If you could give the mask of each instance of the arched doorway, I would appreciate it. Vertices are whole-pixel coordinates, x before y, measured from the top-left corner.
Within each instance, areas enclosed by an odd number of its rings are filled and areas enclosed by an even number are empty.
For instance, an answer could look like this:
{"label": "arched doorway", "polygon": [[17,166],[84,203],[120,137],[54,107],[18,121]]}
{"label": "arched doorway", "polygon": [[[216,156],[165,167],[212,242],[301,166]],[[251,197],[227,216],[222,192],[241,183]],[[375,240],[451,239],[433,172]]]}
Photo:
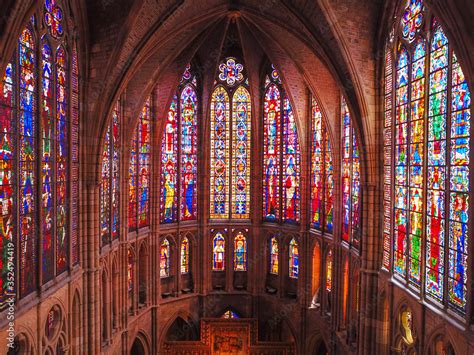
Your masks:
{"label": "arched doorway", "polygon": [[135,338],[134,342],[130,351],[130,355],[146,355],[145,347],[144,346],[139,337]]}
{"label": "arched doorway", "polygon": [[324,340],[321,339],[316,345],[313,352],[313,355],[325,355],[329,354],[329,352],[324,341]]}

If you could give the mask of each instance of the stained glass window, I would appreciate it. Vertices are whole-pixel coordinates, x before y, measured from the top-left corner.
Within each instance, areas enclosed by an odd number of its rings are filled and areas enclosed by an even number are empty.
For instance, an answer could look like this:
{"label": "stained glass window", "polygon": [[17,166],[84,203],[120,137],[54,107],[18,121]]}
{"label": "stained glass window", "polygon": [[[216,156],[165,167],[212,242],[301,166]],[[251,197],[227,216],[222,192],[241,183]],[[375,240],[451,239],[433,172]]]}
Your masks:
{"label": "stained glass window", "polygon": [[35,191],[36,187],[36,170],[37,148],[36,144],[37,128],[36,116],[37,102],[35,91],[36,85],[36,68],[35,41],[31,24],[22,31],[18,46],[20,86],[19,121],[19,139],[21,143],[19,149],[19,162],[20,218],[21,222],[20,229],[20,296],[22,297],[36,289],[37,281],[35,277],[37,266],[36,220],[35,216],[37,203]]}
{"label": "stained glass window", "polygon": [[127,261],[127,288],[129,300],[130,308],[132,308],[133,304],[133,297],[134,291],[133,293],[134,285],[134,257],[133,253],[131,249],[128,250]]}
{"label": "stained glass window", "polygon": [[311,223],[314,228],[327,231],[331,234],[333,226],[333,170],[330,139],[327,133],[326,126],[320,109],[314,97],[312,97],[311,107],[312,129],[311,174]]}
{"label": "stained glass window", "polygon": [[247,271],[247,244],[246,239],[242,232],[239,232],[235,238],[234,239],[234,271]]}
{"label": "stained glass window", "polygon": [[326,255],[326,291],[331,292],[332,288],[332,278],[333,260],[332,249],[329,249]]}
{"label": "stained glass window", "polygon": [[289,248],[289,277],[297,279],[299,274],[299,249],[298,244],[294,238],[290,241]]}
{"label": "stained glass window", "polygon": [[161,244],[160,249],[160,277],[163,278],[169,277],[170,275],[169,270],[170,272],[170,245],[169,241],[165,238]]}
{"label": "stained glass window", "polygon": [[189,255],[190,251],[189,250],[190,246],[189,243],[188,238],[185,237],[181,242],[180,253],[180,264],[181,274],[187,274],[189,271]]}
{"label": "stained glass window", "polygon": [[103,244],[109,243],[112,239],[117,239],[119,235],[119,197],[120,188],[119,170],[120,164],[120,100],[115,103],[113,110],[110,124],[106,132],[102,155],[101,179],[100,202],[100,216],[101,238]]}
{"label": "stained glass window", "polygon": [[251,144],[250,140],[251,116],[251,104],[250,95],[247,89],[243,86],[239,86],[233,95],[232,104],[232,157],[231,162],[232,180],[232,194],[231,198],[232,204],[232,218],[249,218],[250,206],[250,152]]}
{"label": "stained glass window", "polygon": [[354,247],[358,248],[360,243],[360,157],[358,141],[353,125],[350,113],[345,98],[342,98],[341,112],[342,116],[342,140],[343,144],[342,169],[342,200],[343,204],[342,235],[342,239],[346,242],[351,243]]}
{"label": "stained glass window", "polygon": [[181,93],[180,107],[181,121],[181,189],[181,220],[191,220],[196,219],[197,214],[196,209],[197,205],[196,200],[197,168],[197,98],[196,93],[193,87],[189,85],[184,87]]}
{"label": "stained glass window", "polygon": [[135,230],[149,225],[149,190],[150,178],[151,156],[151,128],[150,105],[150,99],[148,98],[142,110],[132,139],[129,170],[129,230]]}
{"label": "stained glass window", "polygon": [[243,66],[231,57],[219,66],[220,72],[218,78],[221,83],[216,86],[213,92],[211,102],[210,136],[211,144],[210,175],[210,217],[214,219],[228,218],[247,219],[250,215],[250,159],[251,137],[250,131],[251,127],[251,101],[249,92],[243,84],[233,89],[234,85],[244,81]]}
{"label": "stained glass window", "polygon": [[56,177],[53,172],[54,166],[53,158],[55,147],[53,109],[54,102],[53,93],[54,89],[53,66],[52,50],[45,34],[42,39],[41,48],[41,63],[42,83],[41,98],[42,102],[41,109],[41,122],[40,126],[41,134],[41,150],[42,166],[41,173],[42,225],[43,241],[42,245],[43,259],[42,271],[43,283],[52,279],[54,275],[54,246],[55,242],[53,239],[54,234],[53,227],[54,229],[53,217],[56,213],[53,210],[54,201],[53,200]]}
{"label": "stained glass window", "polygon": [[229,199],[230,193],[229,188],[230,166],[230,134],[229,130],[230,122],[230,102],[228,94],[224,87],[218,86],[214,91],[212,95],[211,106],[211,118],[210,122],[211,128],[211,142],[215,142],[211,146],[211,160],[213,163],[210,173],[211,197],[211,205],[210,218],[226,218],[229,214]]}
{"label": "stained glass window", "polygon": [[68,262],[68,247],[67,243],[68,223],[68,190],[69,174],[70,170],[69,165],[69,128],[70,122],[68,102],[68,93],[67,89],[69,85],[68,80],[69,78],[67,70],[67,57],[63,45],[57,48],[56,57],[56,158],[56,234],[56,260],[57,274],[66,271]]}
{"label": "stained glass window", "polygon": [[164,135],[161,148],[161,158],[162,170],[161,195],[161,219],[162,223],[169,223],[177,221],[178,205],[177,198],[178,194],[177,193],[178,187],[177,183],[178,165],[178,136],[177,105],[178,107],[177,97],[175,96],[170,105],[168,112],[164,130]]}
{"label": "stained glass window", "polygon": [[408,3],[405,9],[402,20],[402,31],[403,37],[409,40],[410,42],[413,41],[417,32],[420,28],[422,24],[423,16],[423,0],[408,0]]}
{"label": "stained glass window", "polygon": [[[1,277],[0,298],[0,310],[4,308],[6,297],[13,296],[23,297],[35,291],[39,285],[46,283],[69,268],[72,256],[72,265],[78,262],[77,228],[78,191],[77,187],[78,157],[78,73],[75,45],[65,38],[62,22],[63,13],[58,1],[45,1],[37,13],[32,16],[20,34],[15,52],[7,65],[0,84],[0,249],[2,253],[0,260]],[[39,28],[35,19],[45,17],[45,28]],[[16,282],[11,282],[12,259]],[[68,48],[72,48],[72,57],[68,53]],[[14,236],[18,232],[18,242]],[[13,256],[19,251],[18,258]],[[40,266],[41,273],[36,272]]]}
{"label": "stained glass window", "polygon": [[270,240],[270,246],[269,244],[270,252],[270,273],[273,274],[278,275],[279,271],[279,252],[278,241],[276,237],[272,237]]}
{"label": "stained glass window", "polygon": [[[390,159],[386,152],[384,184],[395,183],[394,200],[390,204],[390,197],[385,197],[385,209],[394,208],[394,223],[392,235],[390,221],[384,223],[384,244],[390,245],[389,236],[393,237],[393,272],[401,280],[417,290],[421,290],[423,281],[426,298],[465,314],[467,299],[467,259],[469,204],[469,192],[470,112],[471,98],[469,89],[461,67],[439,22],[433,18],[423,26],[423,17],[428,14],[421,1],[409,1],[402,20],[401,37],[398,41],[394,88],[395,98],[394,122],[390,119],[392,113],[390,104],[392,63],[387,60],[385,70],[386,86],[385,131],[394,130],[395,138],[390,144],[390,133],[386,133],[386,148],[394,151],[394,176],[392,176]],[[384,267],[389,269],[389,249],[384,247]],[[404,38],[412,44],[404,43]],[[386,220],[391,216],[386,212]]]}
{"label": "stained glass window", "polygon": [[390,237],[392,222],[392,207],[391,203],[392,199],[392,130],[393,81],[392,54],[388,48],[385,57],[384,88],[384,134],[383,138],[384,144],[384,174],[383,197],[383,212],[384,216],[383,223],[383,261],[382,265],[386,270],[390,270],[391,260],[391,246]]}
{"label": "stained glass window", "polygon": [[14,192],[14,180],[15,176],[14,169],[14,138],[16,122],[13,108],[15,103],[14,98],[15,88],[13,81],[15,77],[13,60],[7,66],[4,75],[0,84],[0,146],[0,203],[1,207],[0,224],[0,248],[2,252],[0,259],[1,278],[0,299],[0,309],[4,308],[6,299],[11,295],[15,295],[16,285],[8,281],[8,260],[16,254],[14,235],[15,225],[15,216],[14,209],[17,202]]}
{"label": "stained glass window", "polygon": [[161,182],[160,215],[161,223],[172,223],[180,221],[195,220],[197,216],[197,138],[197,126],[198,100],[196,92],[197,80],[190,65],[186,67],[176,94],[173,98],[169,108],[162,139],[161,160]]}
{"label": "stained glass window", "polygon": [[295,223],[299,221],[300,205],[299,207],[300,195],[299,177],[300,173],[300,154],[296,122],[289,98],[284,92],[279,75],[273,65],[271,75],[266,75],[266,85],[264,98],[263,137],[264,141],[263,148],[263,216],[265,221],[283,221],[289,223]]}
{"label": "stained glass window", "polygon": [[213,240],[213,262],[212,269],[215,271],[223,271],[225,266],[225,240],[222,234],[223,233],[217,232]]}
{"label": "stained glass window", "polygon": [[280,192],[279,173],[281,158],[281,96],[279,88],[272,82],[267,89],[265,94],[264,105],[264,140],[263,144],[264,156],[264,183],[263,187],[264,215],[265,220],[276,221],[280,219]]}

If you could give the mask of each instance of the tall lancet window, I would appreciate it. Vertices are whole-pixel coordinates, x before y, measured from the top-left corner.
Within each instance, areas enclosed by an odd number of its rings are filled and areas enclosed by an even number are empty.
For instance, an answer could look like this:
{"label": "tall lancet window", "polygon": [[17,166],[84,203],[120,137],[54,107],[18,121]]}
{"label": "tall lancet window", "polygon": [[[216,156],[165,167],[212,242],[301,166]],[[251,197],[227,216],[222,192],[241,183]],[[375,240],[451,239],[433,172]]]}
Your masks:
{"label": "tall lancet window", "polygon": [[344,98],[342,98],[341,110],[342,118],[342,141],[343,145],[342,168],[342,201],[343,205],[342,218],[342,240],[357,248],[360,247],[360,157],[359,145],[348,106]]}
{"label": "tall lancet window", "polygon": [[315,98],[312,96],[311,107],[311,123],[312,131],[311,136],[312,140],[311,163],[311,219],[312,227],[332,233],[333,227],[333,192],[334,188],[332,156],[330,139],[327,131],[325,121]]}
{"label": "tall lancet window", "polygon": [[[77,222],[78,194],[78,71],[74,35],[69,29],[72,19],[63,10],[61,1],[45,1],[29,19],[20,33],[17,44],[0,82],[0,249],[3,253],[0,257],[0,310],[4,309],[8,295],[17,295],[21,298],[28,295],[78,262]],[[15,282],[11,282],[11,261],[13,257],[14,262]]]}
{"label": "tall lancet window", "polygon": [[149,226],[149,205],[150,183],[151,151],[151,123],[150,98],[148,98],[143,107],[140,113],[137,125],[134,132],[131,145],[129,169],[129,197],[128,222],[129,230],[133,231],[143,227]]}
{"label": "tall lancet window", "polygon": [[170,104],[165,122],[161,150],[161,180],[160,217],[161,223],[171,223],[182,221],[195,220],[197,216],[197,154],[198,150],[197,143],[198,136],[197,131],[198,127],[197,118],[198,107],[197,86],[197,79],[192,70],[191,65],[187,65],[182,77],[176,93]]}
{"label": "tall lancet window", "polygon": [[210,131],[211,148],[210,171],[210,219],[247,219],[250,215],[250,158],[251,136],[250,132],[251,126],[251,100],[248,88],[248,82],[244,75],[244,67],[234,58],[228,58],[220,64],[218,79],[212,95],[211,104]]}
{"label": "tall lancet window", "polygon": [[[470,188],[469,183],[469,170],[471,145],[470,136],[470,117],[471,97],[469,88],[459,61],[441,25],[429,10],[425,9],[422,0],[407,2],[404,15],[389,46],[396,60],[385,60],[385,109],[386,149],[393,154],[393,166],[388,155],[385,160],[385,181],[394,185],[393,199],[390,204],[390,196],[385,197],[386,210],[394,209],[393,226],[390,214],[386,212],[384,245],[393,245],[392,256],[390,260],[390,249],[384,247],[384,268],[392,271],[398,280],[416,292],[423,292],[422,299],[465,315],[467,300],[467,256]],[[395,74],[392,88],[391,72]],[[392,101],[396,110],[391,111]]]}
{"label": "tall lancet window", "polygon": [[100,230],[103,245],[119,237],[119,203],[120,181],[120,152],[121,148],[120,139],[120,100],[115,103],[112,113],[111,121],[106,132],[102,153],[101,179],[100,194]]}
{"label": "tall lancet window", "polygon": [[279,73],[272,65],[271,73],[265,79],[263,134],[264,139],[263,146],[263,215],[265,221],[295,223],[299,222],[300,208],[300,188],[299,184],[300,172],[300,150],[298,140],[296,121],[293,112],[290,101],[284,90]]}

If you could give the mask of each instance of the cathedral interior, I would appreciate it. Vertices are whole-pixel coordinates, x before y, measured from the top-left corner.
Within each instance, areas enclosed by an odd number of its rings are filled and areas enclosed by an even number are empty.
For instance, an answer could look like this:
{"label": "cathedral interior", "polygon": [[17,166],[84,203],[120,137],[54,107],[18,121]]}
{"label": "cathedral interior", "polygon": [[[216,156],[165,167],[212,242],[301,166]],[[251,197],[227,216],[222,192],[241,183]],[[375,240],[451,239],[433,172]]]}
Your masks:
{"label": "cathedral interior", "polygon": [[471,204],[474,167],[470,96],[474,75],[474,1],[463,0],[0,0],[0,335],[0,354],[151,354],[276,354],[428,354],[433,355],[474,354],[474,243],[468,239],[474,229]]}

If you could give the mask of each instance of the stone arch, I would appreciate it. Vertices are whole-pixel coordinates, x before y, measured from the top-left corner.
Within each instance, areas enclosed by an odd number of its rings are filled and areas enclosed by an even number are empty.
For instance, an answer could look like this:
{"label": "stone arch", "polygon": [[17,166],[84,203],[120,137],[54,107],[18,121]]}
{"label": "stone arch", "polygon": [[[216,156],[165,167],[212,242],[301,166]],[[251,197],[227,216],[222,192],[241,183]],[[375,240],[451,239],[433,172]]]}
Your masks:
{"label": "stone arch", "polygon": [[191,315],[187,312],[179,311],[172,317],[169,320],[163,329],[162,334],[162,346],[164,341],[172,341],[195,340],[199,340],[199,331],[195,321]]}
{"label": "stone arch", "polygon": [[72,305],[71,310],[71,327],[70,325],[71,333],[71,355],[76,355],[80,354],[83,341],[82,336],[83,329],[82,328],[82,322],[83,316],[81,309],[81,298],[78,288],[74,293]]}
{"label": "stone arch", "polygon": [[444,326],[440,328],[438,327],[433,331],[427,339],[426,343],[427,345],[424,354],[429,355],[450,355],[461,354],[464,352],[456,348],[458,345],[453,339],[447,327]]}
{"label": "stone arch", "polygon": [[140,305],[145,305],[148,300],[148,288],[149,280],[148,276],[149,272],[148,273],[149,267],[149,258],[148,245],[146,241],[143,241],[140,245],[138,255],[139,255],[138,260],[138,301]]}
{"label": "stone arch", "polygon": [[141,331],[139,331],[134,340],[130,349],[130,355],[146,355],[150,354],[150,342],[148,341],[148,337]]}
{"label": "stone arch", "polygon": [[101,338],[102,342],[107,341],[109,334],[108,330],[109,314],[108,303],[109,305],[109,294],[108,289],[109,279],[107,271],[106,272],[105,267],[102,271],[100,280],[101,284],[101,292],[100,296],[101,300],[101,308],[100,306],[101,314]]}
{"label": "stone arch", "polygon": [[36,345],[32,339],[34,339],[30,330],[25,328],[21,327],[18,332],[14,339],[14,348],[9,348],[7,355],[26,355],[33,354],[37,353],[36,349]]}
{"label": "stone arch", "polygon": [[118,259],[115,253],[112,258],[111,269],[111,299],[112,329],[117,329],[119,324],[120,294],[120,269]]}

